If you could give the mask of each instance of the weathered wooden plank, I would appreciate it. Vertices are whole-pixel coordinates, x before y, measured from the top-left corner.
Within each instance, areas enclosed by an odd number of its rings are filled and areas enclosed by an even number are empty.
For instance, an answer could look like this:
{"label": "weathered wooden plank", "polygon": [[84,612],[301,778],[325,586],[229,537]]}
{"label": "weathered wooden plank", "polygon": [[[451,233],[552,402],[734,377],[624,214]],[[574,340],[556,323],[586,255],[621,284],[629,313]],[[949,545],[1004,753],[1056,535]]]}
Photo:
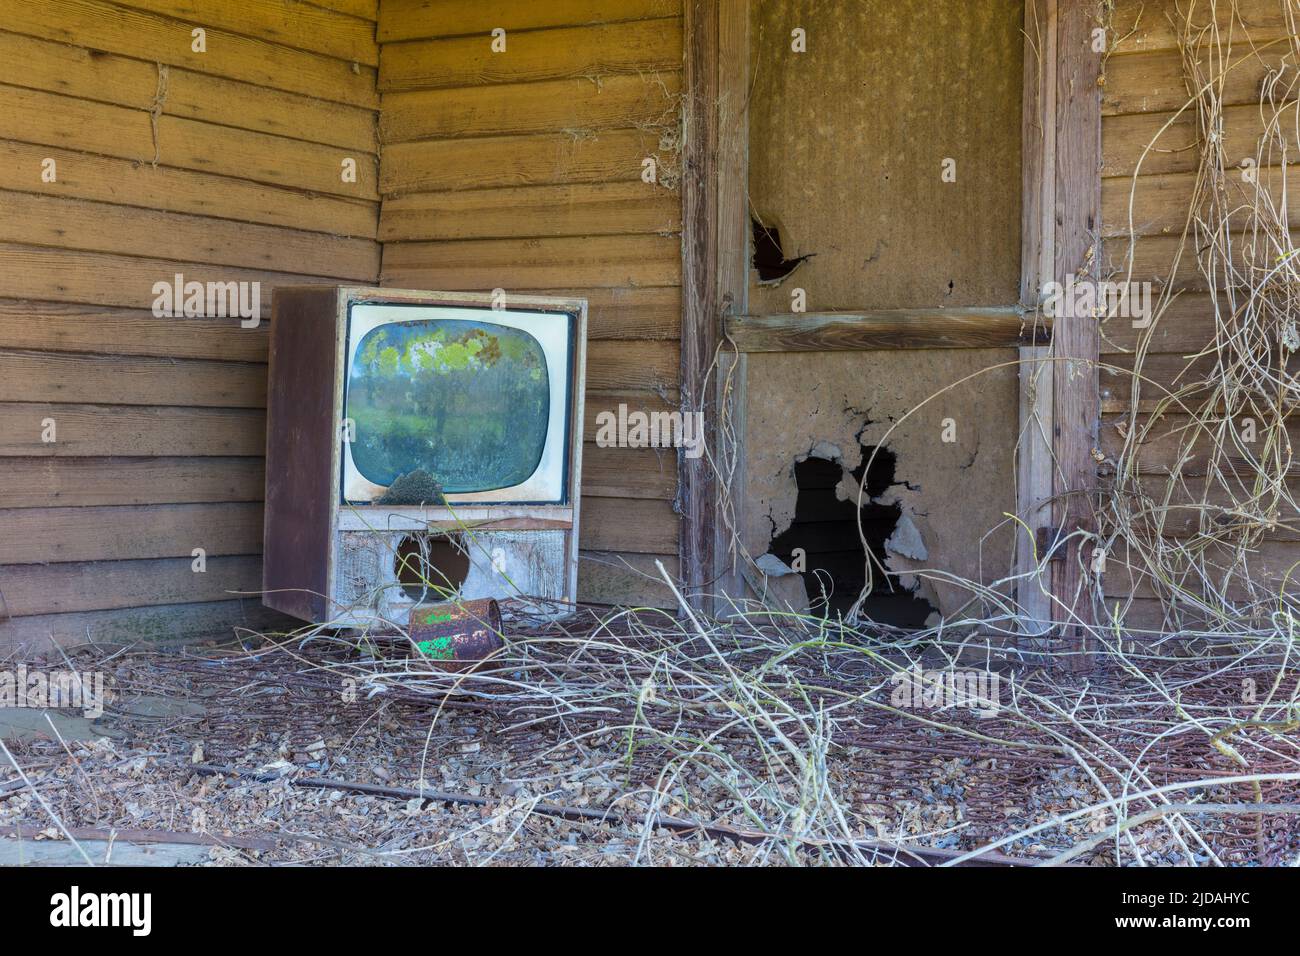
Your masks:
{"label": "weathered wooden plank", "polygon": [[[1295,543],[1291,541],[1264,541],[1242,561],[1228,548],[1220,546],[1206,549],[1205,565],[1212,579],[1210,590],[1233,602],[1240,602],[1253,594],[1255,601],[1264,598],[1274,608],[1284,594],[1293,600],[1300,589],[1300,581],[1295,574]],[[1157,594],[1141,553],[1131,553],[1108,555],[1104,586],[1110,605],[1118,597],[1152,598]],[[1183,580],[1175,582],[1190,602],[1206,593],[1205,582],[1189,568]],[[1215,605],[1221,604],[1221,599],[1211,597]],[[1163,587],[1161,592],[1168,594],[1170,589]]]}
{"label": "weathered wooden plank", "polygon": [[681,227],[681,198],[674,192],[639,181],[475,190],[460,192],[417,193],[384,201],[380,222],[381,242],[507,238],[534,238],[677,233]]}
{"label": "weathered wooden plank", "polygon": [[[1176,472],[1185,476],[1205,476],[1218,442],[1224,441],[1223,454],[1216,458],[1225,470],[1235,469],[1237,475],[1248,482],[1257,471],[1257,466],[1250,461],[1266,454],[1264,424],[1256,422],[1254,443],[1245,441],[1250,433],[1243,424],[1245,416],[1239,417],[1232,427],[1221,427],[1222,419],[1212,422],[1208,428],[1189,414],[1164,414],[1146,427],[1150,417],[1144,414],[1138,416],[1134,466],[1137,473],[1162,475]],[[1125,447],[1125,437],[1133,428],[1127,414],[1108,414],[1103,417],[1099,448],[1110,461],[1117,462]],[[1286,432],[1293,448],[1300,440],[1300,422],[1287,425]],[[1289,469],[1290,477],[1300,477],[1300,463]]]}
{"label": "weathered wooden plank", "polygon": [[[1057,125],[1055,142],[1056,172],[1055,281],[1064,284],[1070,277],[1095,278],[1095,258],[1100,202],[1101,135],[1100,94],[1101,56],[1092,50],[1092,32],[1100,21],[1100,4],[1092,0],[1062,0],[1058,5]],[[1060,527],[1090,526],[1094,519],[1092,495],[1097,485],[1096,463],[1093,457],[1100,414],[1095,364],[1100,344],[1095,320],[1063,316],[1054,324],[1053,427],[1055,440],[1057,515]],[[1087,623],[1092,611],[1082,570],[1085,563],[1074,542],[1065,560],[1054,565],[1054,614],[1065,630],[1065,637],[1083,649],[1087,644],[1077,622]]]}
{"label": "weathered wooden plank", "polygon": [[[90,152],[133,161],[201,171],[287,187],[359,199],[376,199],[377,160],[375,156],[272,135],[164,115],[155,121],[148,112],[6,85],[1,89],[7,106],[0,114],[0,138]],[[342,181],[343,160],[352,159],[356,167],[356,182]]]}
{"label": "weathered wooden plank", "polygon": [[[1119,281],[1150,282],[1156,290],[1170,287],[1174,289],[1201,292],[1209,291],[1212,285],[1222,289],[1230,277],[1224,275],[1223,254],[1215,252],[1214,282],[1203,273],[1194,238],[1189,238],[1179,257],[1178,251],[1183,242],[1178,235],[1142,236],[1132,243],[1127,236],[1103,240],[1101,263]],[[1230,259],[1237,274],[1232,281],[1239,282],[1246,276],[1259,280],[1278,266],[1277,253],[1261,235],[1259,241],[1261,248],[1257,251],[1249,236],[1233,243],[1229,251]],[[1291,240],[1293,245],[1300,240],[1300,229],[1292,231]]]}
{"label": "weathered wooden plank", "polygon": [[134,356],[99,356],[77,353],[15,351],[0,349],[0,402],[44,402],[91,403],[109,398],[121,405],[158,405],[263,408],[266,400],[266,366],[260,364]]}
{"label": "weathered wooden plank", "polygon": [[[1251,488],[1252,480],[1248,473],[1243,475],[1244,480],[1231,496],[1216,480],[1194,475],[1168,478],[1168,469],[1149,468],[1139,484],[1146,500],[1132,494],[1128,499],[1128,515],[1137,534],[1159,534],[1165,538],[1187,538],[1201,533],[1222,534],[1243,523],[1243,508],[1264,510],[1260,505],[1250,505],[1251,499],[1261,490],[1265,492],[1260,504],[1270,500],[1268,489]],[[1266,541],[1300,541],[1300,521],[1284,507],[1277,516],[1278,523],[1263,535]],[[1284,480],[1285,494],[1294,497],[1300,490],[1300,474]],[[1129,491],[1137,490],[1130,484]]]}
{"label": "weathered wooden plank", "polygon": [[578,288],[530,290],[528,294],[568,298],[582,298],[588,301],[588,340],[593,341],[605,339],[626,341],[647,339],[679,341],[682,309],[682,290],[677,286],[639,288]]}
{"label": "weathered wooden plank", "polygon": [[11,615],[16,618],[34,614],[51,614],[157,605],[221,601],[261,592],[261,558],[254,555],[211,558],[204,573],[193,572],[191,558],[125,561],[0,566],[0,586]]}
{"label": "weathered wooden plank", "polygon": [[602,447],[592,442],[583,448],[582,491],[586,497],[637,498],[671,500],[676,496],[677,482],[677,451],[672,449]]}
{"label": "weathered wooden plank", "polygon": [[260,282],[259,316],[269,317],[271,296],[278,285],[320,284],[320,277],[253,270],[199,263],[46,248],[0,243],[0,287],[10,297],[151,309],[156,297],[153,288],[156,282],[173,283],[175,274],[182,274],[186,282]]}
{"label": "weathered wooden plank", "polygon": [[659,137],[643,130],[626,129],[599,132],[589,137],[565,133],[427,141],[394,145],[385,149],[380,171],[380,188],[386,198],[413,192],[582,183],[632,182],[641,180],[644,159],[658,155]]}
{"label": "weathered wooden plank", "polygon": [[638,342],[596,341],[588,343],[586,384],[588,391],[634,389],[658,390],[678,388],[680,374],[678,344],[670,341],[646,341]]}
{"label": "weathered wooden plank", "polygon": [[679,519],[669,501],[584,497],[582,503],[582,518],[580,528],[580,544],[583,551],[615,551],[656,554],[675,554],[678,546]]}
{"label": "weathered wooden plank", "polygon": [[[716,350],[722,316],[749,313],[749,276],[752,233],[749,199],[750,152],[751,54],[753,47],[750,0],[719,0],[717,7],[717,109],[708,116],[717,126],[716,188],[712,197],[706,188],[702,200],[714,202],[716,260],[712,287],[703,290],[708,299],[704,313],[716,312],[715,330],[710,339]],[[710,594],[741,599],[748,591],[737,561],[730,526],[717,515],[724,482],[717,469],[681,460],[681,506],[689,515],[680,555],[682,568],[696,573],[694,601],[706,614],[725,610]],[[725,349],[717,350],[717,364],[703,380],[704,347],[683,345],[683,381],[692,381],[695,395],[689,402],[704,411],[706,421],[712,424],[705,437],[714,460],[746,461],[745,430],[748,378],[748,356]],[[746,526],[745,467],[726,477],[733,527]],[[696,50],[693,76],[707,68],[708,52]],[[732,427],[723,433],[716,426],[726,413]],[[692,377],[685,374],[688,363],[696,369]],[[689,36],[694,38],[694,12]],[[712,534],[711,542],[703,540],[703,534]],[[697,565],[706,576],[700,579]]]}
{"label": "weathered wooden plank", "polygon": [[379,116],[380,140],[386,145],[426,139],[490,135],[514,135],[571,130],[592,130],[675,124],[681,74],[674,72],[604,76],[597,81],[589,78],[566,79],[531,83],[387,93]]}
{"label": "weathered wooden plank", "polygon": [[598,420],[602,412],[609,412],[617,417],[620,405],[625,406],[628,412],[642,412],[648,414],[671,411],[676,407],[668,402],[659,393],[648,391],[628,391],[624,389],[613,389],[587,392],[584,407],[583,441],[589,444],[595,442],[598,432]]}
{"label": "weathered wooden plank", "polygon": [[372,66],[378,64],[378,50],[374,26],[368,22],[296,0],[240,0],[236,3],[214,3],[210,0],[114,0],[119,5],[226,31],[296,49]]}
{"label": "weathered wooden plank", "polygon": [[167,68],[164,84],[157,64],[56,42],[0,31],[0,83],[145,110],[152,109],[159,97],[161,83],[165,88],[159,104],[163,113],[206,122],[374,153],[374,111],[177,68]]}
{"label": "weathered wooden plank", "polygon": [[681,284],[680,240],[672,236],[619,236],[596,239],[572,238],[388,244],[384,247],[381,281],[384,285],[454,291],[502,288],[510,292],[558,284],[592,287],[649,286],[672,286]]}
{"label": "weathered wooden plank", "polygon": [[1099,378],[1103,408],[1127,411],[1135,394],[1139,395],[1144,406],[1154,406],[1175,401],[1174,411],[1181,407],[1189,411],[1198,406],[1207,398],[1201,383],[1216,377],[1217,360],[1213,351],[1198,357],[1170,354],[1148,354],[1143,358],[1140,382],[1133,375],[1135,355],[1106,355]]}
{"label": "weathered wooden plank", "polygon": [[147,111],[91,101],[43,91],[6,86],[0,89],[7,107],[0,115],[0,137],[48,146],[63,146],[81,151],[128,159],[138,162],[152,162],[154,155],[152,120]]}
{"label": "weathered wooden plank", "polygon": [[[1211,388],[1223,393],[1221,355],[1215,348],[1209,348],[1201,354],[1179,354],[1149,353],[1143,358],[1140,381],[1133,373],[1136,358],[1131,354],[1106,356],[1101,373],[1103,408],[1109,411],[1129,411],[1135,395],[1140,398],[1139,409],[1169,408],[1190,411],[1198,409],[1208,401]],[[1293,358],[1287,363],[1285,374],[1293,377],[1300,368],[1300,359]],[[1264,362],[1271,363],[1276,360],[1265,358]]]}
{"label": "weathered wooden plank", "polygon": [[0,484],[0,508],[33,508],[261,501],[264,491],[264,470],[261,458],[74,458],[48,457],[27,459],[8,458],[2,467],[7,480]]}
{"label": "weathered wooden plank", "polygon": [[1105,178],[1102,182],[1102,236],[1108,238],[1133,234],[1141,236],[1181,233],[1188,222],[1192,209],[1196,174],[1190,172]]}
{"label": "weathered wooden plank", "polygon": [[[0,831],[0,866],[57,867],[77,867],[85,865],[87,857],[94,866],[119,867],[174,867],[199,865],[211,860],[210,846],[181,843],[153,842],[144,843],[116,833],[110,838],[107,832],[100,840],[92,840],[82,831],[72,831],[76,844],[64,839],[52,840],[16,840]],[[34,725],[41,730],[46,729],[37,714],[28,712]],[[38,831],[32,827],[32,835]]]}
{"label": "weathered wooden plank", "polygon": [[[1115,56],[1107,62],[1106,84],[1103,89],[1103,115],[1173,111],[1180,109],[1189,102],[1192,92],[1187,87],[1182,54],[1177,49],[1137,56]],[[1280,68],[1289,45],[1277,43],[1270,48],[1251,52],[1244,46],[1235,48],[1230,63],[1201,64],[1204,76],[1215,78],[1214,96],[1224,106],[1258,103],[1263,82],[1270,71]]]}
{"label": "weathered wooden plank", "polygon": [[157,64],[91,50],[86,47],[51,41],[0,30],[0,83],[57,93],[67,96],[112,103],[137,109],[149,109],[158,90],[159,78]]}
{"label": "weathered wooden plank", "polygon": [[[1116,0],[1109,20],[1114,52],[1119,54],[1138,53],[1177,49],[1184,29],[1185,15],[1181,15],[1175,0]],[[1229,4],[1198,4],[1183,9],[1190,11],[1192,36],[1211,24],[1211,9],[1215,15],[1213,19],[1226,40],[1230,30],[1234,43],[1244,46],[1248,38],[1257,43],[1287,36],[1288,28],[1284,5],[1273,0],[1235,0]]]}
{"label": "weathered wooden plank", "polygon": [[[1216,318],[1216,301],[1210,294],[1194,293],[1182,293],[1169,304],[1163,313],[1154,315],[1149,328],[1135,327],[1132,319],[1118,316],[1101,322],[1102,355],[1112,356],[1133,351],[1145,338],[1149,354],[1167,353],[1189,355],[1211,346],[1215,340]],[[1230,307],[1226,301],[1217,306],[1223,313],[1222,321],[1228,326],[1231,321]]]}
{"label": "weathered wooden plank", "polygon": [[99,0],[28,0],[19,4],[6,4],[0,17],[0,29],[75,45],[93,44],[94,49],[202,72],[352,105],[377,108],[374,68],[296,50],[212,28],[206,28],[206,52],[194,52],[191,32],[195,24],[124,8]]}
{"label": "weathered wooden plank", "polygon": [[0,190],[0,241],[117,254],[201,262],[285,272],[308,271],[321,276],[373,281],[379,272],[380,248],[375,241],[324,236],[298,230],[123,206]]}
{"label": "weathered wooden plank", "polygon": [[385,44],[380,50],[379,89],[384,92],[404,90],[459,87],[495,83],[524,82],[572,77],[674,70],[682,61],[682,31],[679,17],[612,24],[518,32],[508,35],[506,53],[493,52],[491,33],[470,37]]}
{"label": "weathered wooden plank", "polygon": [[29,508],[0,511],[7,532],[0,544],[0,565],[82,561],[111,561],[146,558],[191,557],[194,549],[202,548],[207,556],[259,554],[262,547],[262,507],[260,503],[207,503],[112,507],[63,507]]}
{"label": "weathered wooden plank", "polygon": [[1025,5],[1024,84],[1022,119],[1022,270],[1020,304],[1031,309],[1039,305],[1043,284],[1053,278],[1055,191],[1055,137],[1057,48],[1057,0],[1027,0]]}
{"label": "weathered wooden plank", "polygon": [[148,311],[45,302],[0,299],[0,348],[57,352],[78,352],[265,363],[267,355],[267,321],[252,329],[243,328],[237,319],[156,318]]}
{"label": "weathered wooden plank", "polygon": [[[856,313],[798,313],[757,316],[729,316],[726,321],[726,334],[741,352],[834,351],[891,349],[1015,347],[1032,343],[1033,329],[1027,324],[1025,311],[1017,306],[1003,308],[878,310]],[[1038,341],[1042,343],[1044,334],[1040,329]]]}
{"label": "weathered wooden plank", "polygon": [[261,605],[257,598],[170,605],[158,605],[125,609],[28,616],[0,621],[0,648],[29,653],[41,653],[55,646],[73,646],[91,643],[132,645],[142,643],[162,646],[212,639],[231,639],[234,626],[265,632],[290,628],[295,622]]}
{"label": "weathered wooden plank", "polygon": [[271,90],[251,84],[179,69],[169,71],[163,109],[166,114],[343,148],[350,151],[348,155],[372,154],[376,152],[374,132],[376,110],[342,104],[281,90]]}
{"label": "weathered wooden plank", "polygon": [[[115,203],[144,208],[196,214],[245,222],[262,223],[318,233],[374,238],[377,229],[378,203],[310,194],[296,190],[209,174],[35,145],[0,141],[0,179],[10,190]],[[55,160],[58,179],[54,184],[42,181],[42,161],[47,158]]]}
{"label": "weathered wooden plank", "polygon": [[[1102,173],[1106,177],[1164,173],[1194,171],[1200,163],[1196,110],[1189,109],[1178,115],[1167,113],[1136,114],[1105,117],[1102,122],[1104,151]],[[1260,106],[1226,106],[1223,111],[1222,143],[1227,157],[1258,158],[1261,137],[1266,132]],[[1274,134],[1285,138],[1290,155],[1294,156],[1300,139],[1296,127],[1296,104],[1292,101],[1281,108]],[[1280,145],[1263,155],[1260,165],[1268,166],[1281,156]]]}
{"label": "weathered wooden plank", "polygon": [[[1193,210],[1197,173],[1186,172],[1103,179],[1102,208],[1103,236],[1108,237],[1170,235],[1181,235]],[[1272,167],[1250,169],[1251,183],[1244,178],[1245,169],[1234,176],[1230,174],[1222,183],[1222,208],[1236,210],[1225,223],[1228,233],[1239,233],[1249,228],[1251,220],[1248,207],[1258,198],[1268,195],[1279,211],[1285,210],[1288,221],[1300,221],[1300,190],[1296,189],[1297,172],[1294,167]],[[1207,197],[1202,193],[1202,207]]]}
{"label": "weathered wooden plank", "polygon": [[[30,403],[0,404],[0,457],[129,456],[262,456],[265,449],[265,412],[260,409],[226,409]],[[56,441],[46,443],[42,438],[47,418],[54,420]]]}
{"label": "weathered wooden plank", "polygon": [[[683,231],[681,245],[684,313],[680,360],[681,402],[684,413],[703,411],[710,397],[704,392],[722,335],[719,266],[720,223],[718,216],[718,189],[732,186],[720,177],[720,111],[731,107],[722,103],[721,66],[735,68],[733,63],[722,64],[720,30],[721,5],[714,0],[684,0],[685,87],[683,178]],[[679,555],[683,581],[694,607],[707,614],[712,610],[710,599],[697,592],[713,575],[713,559],[718,507],[718,486],[713,468],[704,458],[679,457],[680,508],[685,522],[679,537]],[[711,440],[715,429],[710,414],[705,441]]]}
{"label": "weathered wooden plank", "polygon": [[469,7],[460,0],[386,0],[381,8],[377,34],[380,43],[487,33],[499,27],[510,31],[601,24],[628,20],[661,18],[681,15],[682,0],[549,0],[545,4],[531,0],[481,0]]}
{"label": "weathered wooden plank", "polygon": [[[1267,614],[1260,614],[1258,608],[1253,618],[1244,613],[1241,607],[1213,599],[1207,605],[1202,599],[1191,595],[1177,594],[1162,599],[1106,594],[1107,628],[1113,627],[1112,620],[1116,621],[1126,636],[1140,650],[1144,645],[1159,641],[1161,655],[1169,648],[1168,634],[1198,632],[1213,634],[1244,626],[1267,626]],[[1193,641],[1188,647],[1193,650],[1203,646],[1203,642]]]}
{"label": "weathered wooden plank", "polygon": [[605,605],[636,606],[675,609],[678,603],[659,574],[654,562],[658,559],[675,579],[679,576],[677,555],[622,554],[590,551],[582,551],[579,556],[578,599],[585,603]]}
{"label": "weathered wooden plank", "polygon": [[[1028,0],[1025,4],[1022,127],[1022,230],[1020,304],[1027,309],[1038,310],[1043,286],[1054,279],[1056,134],[1057,0]],[[1017,530],[1015,542],[1016,599],[1024,619],[1021,630],[1029,635],[1042,634],[1052,621],[1051,598],[1043,585],[1035,543],[1037,530],[1051,524],[1053,485],[1052,443],[1053,366],[1048,345],[1029,345],[1019,349],[1018,444],[1016,455],[1016,514],[1032,533]]]}
{"label": "weathered wooden plank", "polygon": [[379,0],[310,0],[311,5],[334,11],[344,13],[376,23],[379,17]]}

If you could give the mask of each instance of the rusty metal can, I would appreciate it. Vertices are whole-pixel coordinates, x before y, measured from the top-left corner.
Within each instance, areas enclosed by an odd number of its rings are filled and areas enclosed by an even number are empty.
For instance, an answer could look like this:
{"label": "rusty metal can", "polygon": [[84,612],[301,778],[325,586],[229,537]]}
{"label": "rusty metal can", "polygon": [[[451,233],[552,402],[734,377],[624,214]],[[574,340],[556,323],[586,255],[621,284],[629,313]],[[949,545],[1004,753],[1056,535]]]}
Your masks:
{"label": "rusty metal can", "polygon": [[409,635],[416,649],[413,658],[434,668],[455,672],[471,670],[481,665],[504,647],[501,615],[497,602],[491,598],[459,602],[454,601],[415,605],[410,611]]}

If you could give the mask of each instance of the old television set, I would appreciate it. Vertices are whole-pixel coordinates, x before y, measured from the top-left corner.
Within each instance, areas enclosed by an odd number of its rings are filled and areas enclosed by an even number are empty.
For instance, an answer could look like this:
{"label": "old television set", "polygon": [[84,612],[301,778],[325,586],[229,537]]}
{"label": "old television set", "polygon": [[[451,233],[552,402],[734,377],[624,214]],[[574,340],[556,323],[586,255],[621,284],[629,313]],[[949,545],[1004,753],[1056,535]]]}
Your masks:
{"label": "old television set", "polygon": [[576,593],[585,347],[586,303],[582,299],[327,286],[278,287],[273,298],[269,367],[263,594],[264,604],[304,620],[341,627],[407,627],[413,607],[438,601],[525,596],[571,603]]}

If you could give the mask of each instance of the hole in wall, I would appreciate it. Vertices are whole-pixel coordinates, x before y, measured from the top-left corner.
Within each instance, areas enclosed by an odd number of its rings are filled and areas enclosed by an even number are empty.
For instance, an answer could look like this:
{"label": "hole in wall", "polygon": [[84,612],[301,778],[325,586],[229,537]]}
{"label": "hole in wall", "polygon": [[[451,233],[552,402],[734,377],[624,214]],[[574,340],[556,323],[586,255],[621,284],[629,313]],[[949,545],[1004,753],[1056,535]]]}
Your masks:
{"label": "hole in wall", "polygon": [[[811,456],[795,464],[797,494],[794,519],[788,528],[772,540],[769,550],[790,567],[797,547],[806,554],[806,568],[802,573],[814,614],[832,618],[848,613],[866,584],[864,551],[858,532],[856,497],[839,501],[835,490],[846,474],[839,462]],[[890,449],[863,445],[862,462],[851,474],[856,483],[867,477],[860,524],[869,549],[881,566],[887,559],[885,543],[893,536],[902,516],[901,504],[882,504],[876,500],[895,484],[896,456]],[[896,577],[884,575],[875,567],[871,591],[859,611],[873,621],[908,628],[920,628],[936,609],[922,597],[901,587]]]}
{"label": "hole in wall", "polygon": [[438,589],[451,592],[458,590],[468,578],[470,566],[469,557],[459,534],[447,535],[409,535],[401,539],[395,551],[394,571],[405,595],[413,601],[445,599]]}
{"label": "hole in wall", "polygon": [[752,264],[758,275],[759,282],[765,284],[776,284],[783,280],[800,264],[816,253],[812,253],[792,259],[787,259],[783,251],[780,228],[774,224],[766,225],[755,216],[751,219],[753,242],[753,251]]}

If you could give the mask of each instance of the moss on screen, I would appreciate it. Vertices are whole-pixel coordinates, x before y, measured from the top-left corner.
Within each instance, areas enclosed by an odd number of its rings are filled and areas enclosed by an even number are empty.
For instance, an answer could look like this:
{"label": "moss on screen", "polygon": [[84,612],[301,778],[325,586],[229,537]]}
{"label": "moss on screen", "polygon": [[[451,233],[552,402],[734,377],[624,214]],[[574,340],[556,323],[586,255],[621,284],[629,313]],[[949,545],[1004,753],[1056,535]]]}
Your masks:
{"label": "moss on screen", "polygon": [[443,319],[384,324],[364,335],[350,370],[347,415],[357,426],[351,454],[359,472],[371,482],[388,487],[400,476],[420,469],[434,477],[447,494],[489,491],[522,483],[534,473],[545,447],[550,409],[550,387],[544,352],[539,342],[526,332],[489,322]]}

